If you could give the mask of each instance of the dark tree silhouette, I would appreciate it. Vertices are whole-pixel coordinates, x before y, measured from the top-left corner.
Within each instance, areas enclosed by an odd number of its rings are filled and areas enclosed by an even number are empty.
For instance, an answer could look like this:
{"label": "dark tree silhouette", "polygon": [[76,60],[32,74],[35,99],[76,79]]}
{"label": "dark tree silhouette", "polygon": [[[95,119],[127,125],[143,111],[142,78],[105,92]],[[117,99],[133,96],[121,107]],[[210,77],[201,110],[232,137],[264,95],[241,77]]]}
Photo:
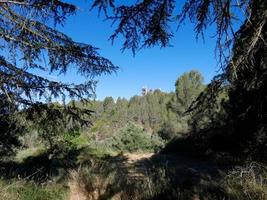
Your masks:
{"label": "dark tree silhouette", "polygon": [[234,45],[232,58],[228,65],[226,70],[227,74],[227,79],[230,83],[228,113],[230,114],[229,119],[233,121],[231,124],[234,128],[234,132],[233,136],[238,142],[238,148],[239,148],[255,157],[266,161],[267,157],[267,1],[261,0],[252,0],[250,6],[251,14],[236,34],[236,40]]}
{"label": "dark tree silhouette", "polygon": [[25,128],[24,126],[20,124],[20,122],[18,119],[9,114],[14,111],[15,108],[8,106],[6,101],[8,101],[4,95],[1,95],[0,102],[0,134],[0,157],[5,156],[3,155],[8,156],[14,151],[15,147],[16,147],[20,145],[20,141],[18,140],[18,136],[23,133],[23,132]]}
{"label": "dark tree silhouette", "polygon": [[[93,95],[95,82],[94,77],[104,73],[113,73],[117,68],[111,61],[99,55],[96,48],[90,45],[76,42],[56,29],[56,25],[63,25],[67,17],[74,14],[77,9],[74,5],[57,0],[52,1],[26,0],[8,1],[0,1],[0,32],[1,42],[0,73],[1,77],[0,86],[0,92],[6,96],[9,102],[29,106],[36,104],[37,100],[41,101],[44,100],[51,102],[52,99],[61,97],[64,101],[66,97],[84,99]],[[38,74],[49,73],[67,74],[70,68],[75,68],[78,74],[88,79],[85,83],[77,84],[70,84],[57,81],[52,81]],[[36,73],[38,69],[40,73]]]}

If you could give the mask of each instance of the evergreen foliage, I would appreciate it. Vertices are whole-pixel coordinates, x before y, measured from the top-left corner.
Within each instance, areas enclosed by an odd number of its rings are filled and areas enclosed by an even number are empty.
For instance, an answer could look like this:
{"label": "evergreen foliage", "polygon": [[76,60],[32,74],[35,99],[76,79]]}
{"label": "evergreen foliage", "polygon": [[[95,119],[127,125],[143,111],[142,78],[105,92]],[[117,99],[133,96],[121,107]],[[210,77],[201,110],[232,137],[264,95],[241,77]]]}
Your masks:
{"label": "evergreen foliage", "polygon": [[162,143],[158,140],[154,138],[149,134],[145,132],[144,132],[143,128],[132,123],[127,123],[126,126],[121,129],[117,135],[113,138],[112,147],[118,151],[127,152],[136,152],[140,151],[149,152],[153,152],[161,147]]}
{"label": "evergreen foliage", "polygon": [[25,127],[22,122],[19,116],[15,116],[12,112],[18,108],[11,107],[7,107],[6,104],[7,99],[3,95],[1,99],[0,97],[0,128],[1,132],[0,137],[0,157],[9,155],[13,153],[17,146],[21,144],[18,138],[18,135],[22,135],[25,131]]}
{"label": "evergreen foliage", "polygon": [[[0,8],[0,80],[1,114],[0,129],[7,129],[7,133],[1,133],[1,143],[15,143],[15,137],[22,133],[19,129],[15,130],[19,124],[11,121],[10,117],[2,117],[2,114],[11,116],[16,115],[23,110],[27,120],[35,121],[34,124],[41,126],[38,130],[43,132],[44,137],[57,134],[62,130],[59,130],[59,123],[67,122],[68,114],[71,119],[84,123],[85,121],[83,117],[92,113],[87,110],[81,110],[71,104],[67,105],[65,103],[66,98],[83,100],[83,101],[94,96],[95,83],[94,78],[102,74],[109,74],[116,71],[117,67],[110,61],[99,54],[96,47],[86,44],[76,42],[63,33],[57,30],[58,26],[63,26],[68,16],[75,14],[77,10],[76,6],[66,2],[57,0],[53,1],[25,0],[18,1],[0,1]],[[86,78],[86,82],[82,83],[67,83],[46,78],[46,75],[57,75],[69,73],[70,68],[75,69],[78,75]],[[65,104],[62,106],[51,106],[51,101],[60,100]],[[2,108],[10,113],[3,113]],[[2,140],[6,137],[11,137],[5,141]]]}
{"label": "evergreen foliage", "polygon": [[[77,9],[74,5],[60,1],[23,0],[18,2],[12,1],[5,1],[0,3],[0,9],[1,21],[0,25],[1,31],[1,51],[6,53],[0,57],[1,71],[1,93],[6,94],[11,102],[18,103],[25,105],[31,105],[36,102],[36,99],[44,99],[51,102],[51,99],[60,97],[64,100],[66,96],[83,99],[83,98],[92,96],[95,82],[91,79],[103,73],[110,73],[116,70],[117,67],[111,63],[108,59],[101,57],[97,52],[97,48],[87,44],[77,43],[63,33],[56,30],[57,25],[63,25],[67,17],[74,14]],[[56,81],[52,81],[32,72],[34,68],[44,72],[63,74],[68,73],[70,67],[74,67],[80,75],[86,77],[88,81],[81,84],[68,84]],[[56,25],[51,27],[51,22]]]}
{"label": "evergreen foliage", "polygon": [[119,129],[122,129],[127,123],[133,123],[142,127],[146,132],[155,136],[159,136],[166,141],[168,141],[175,137],[180,136],[188,131],[191,126],[191,122],[193,119],[191,114],[186,112],[192,103],[196,100],[198,96],[205,87],[202,75],[198,72],[194,70],[189,72],[182,74],[177,80],[175,85],[176,89],[175,93],[171,92],[169,93],[163,92],[157,89],[145,95],[131,97],[129,100],[122,98],[118,98],[115,103],[112,97],[107,97],[102,101],[95,101],[86,109],[95,110],[95,114],[92,117],[92,122],[93,126],[87,131],[94,133],[96,141],[112,137],[116,135]]}

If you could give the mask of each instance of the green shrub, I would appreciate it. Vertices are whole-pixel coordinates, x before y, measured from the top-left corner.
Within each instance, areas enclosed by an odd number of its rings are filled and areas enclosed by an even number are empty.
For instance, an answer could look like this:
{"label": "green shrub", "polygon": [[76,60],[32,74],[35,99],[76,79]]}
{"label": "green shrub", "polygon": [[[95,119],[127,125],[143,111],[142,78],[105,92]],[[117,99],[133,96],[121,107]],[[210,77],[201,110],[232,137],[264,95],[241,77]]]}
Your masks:
{"label": "green shrub", "polygon": [[163,144],[158,137],[157,137],[150,135],[143,130],[144,129],[132,123],[128,123],[125,127],[121,129],[117,135],[113,138],[112,144],[112,148],[113,148],[119,151],[126,152],[138,152],[136,151],[152,152],[159,149],[162,144]]}
{"label": "green shrub", "polygon": [[63,140],[67,149],[72,150],[79,149],[88,145],[89,143],[89,138],[84,134],[74,131],[76,132],[66,132],[63,136]]}
{"label": "green shrub", "polygon": [[115,152],[108,147],[105,146],[105,143],[100,143],[96,142],[85,148],[81,151],[78,157],[78,161],[79,163],[83,163],[89,160],[94,159],[104,159],[111,156],[116,154]]}
{"label": "green shrub", "polygon": [[159,137],[166,141],[169,141],[178,136],[180,136],[184,133],[187,128],[187,124],[185,122],[183,123],[177,123],[177,121],[169,121],[171,120],[164,122],[161,128],[158,132]]}

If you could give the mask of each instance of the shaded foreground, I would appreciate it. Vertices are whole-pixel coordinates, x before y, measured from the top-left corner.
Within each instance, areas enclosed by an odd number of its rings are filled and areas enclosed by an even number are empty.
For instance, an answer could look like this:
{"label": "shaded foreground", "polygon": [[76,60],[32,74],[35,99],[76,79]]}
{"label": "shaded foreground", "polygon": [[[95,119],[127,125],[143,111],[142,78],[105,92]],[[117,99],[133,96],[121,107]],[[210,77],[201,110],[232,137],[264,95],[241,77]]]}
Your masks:
{"label": "shaded foreground", "polygon": [[[115,155],[106,155],[90,156],[88,150],[82,150],[77,158],[76,163],[68,164],[66,157],[62,160],[53,158],[49,160],[49,154],[45,153],[27,159],[21,163],[11,162],[1,163],[0,199],[43,200],[69,200],[134,199],[145,199],[149,200],[156,199],[187,199],[191,200],[204,199],[214,200],[219,199],[267,199],[267,167],[258,163],[251,163],[242,167],[238,167],[218,165],[209,161],[204,161],[189,157],[166,154],[142,153],[123,153]],[[36,169],[35,173],[32,169]],[[30,168],[26,166],[33,166]]]}
{"label": "shaded foreground", "polygon": [[[103,161],[93,163],[91,168],[82,168],[77,171],[72,171],[71,191],[70,198],[72,200],[77,199],[77,195],[82,199],[86,200],[97,199],[193,199],[257,199],[265,199],[267,196],[266,178],[265,185],[261,183],[262,189],[258,183],[253,170],[259,166],[249,166],[251,171],[232,171],[233,175],[228,174],[229,169],[218,166],[214,164],[180,156],[176,156],[160,154],[122,154]],[[235,182],[236,175],[238,176],[241,174],[240,178]],[[251,182],[242,183],[246,179]]]}

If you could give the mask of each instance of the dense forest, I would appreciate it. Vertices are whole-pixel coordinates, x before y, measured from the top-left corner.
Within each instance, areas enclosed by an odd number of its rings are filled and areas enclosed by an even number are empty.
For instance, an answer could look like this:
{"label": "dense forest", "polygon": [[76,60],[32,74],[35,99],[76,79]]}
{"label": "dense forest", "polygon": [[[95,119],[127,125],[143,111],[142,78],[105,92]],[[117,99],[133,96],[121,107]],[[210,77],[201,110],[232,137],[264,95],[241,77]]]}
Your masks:
{"label": "dense forest", "polygon": [[[196,36],[205,38],[205,31],[210,28],[215,30],[216,45],[215,54],[220,70],[210,83],[205,84],[202,74],[196,70],[189,71],[179,76],[173,86],[173,92],[164,92],[157,88],[140,88],[140,93],[128,99],[107,97],[101,101],[94,99],[97,77],[114,73],[120,68],[107,58],[101,55],[99,49],[90,44],[78,42],[60,31],[69,16],[81,11],[74,3],[58,0],[52,1],[42,0],[5,0],[0,2],[0,182],[0,199],[44,200],[61,199],[187,199],[267,199],[267,59],[267,0],[242,0],[238,1],[224,0],[187,0],[182,3],[174,0],[158,0],[140,1],[124,4],[115,0],[97,0],[90,2],[91,10],[98,9],[98,13],[113,25],[114,30],[109,39],[115,43],[118,37],[123,39],[122,51],[130,50],[134,57],[141,49],[157,46],[167,49],[173,36],[171,23],[181,29],[183,23],[193,23]],[[84,80],[78,84],[76,79],[69,83],[59,79],[53,80],[43,74],[51,74],[66,75],[74,72]]]}
{"label": "dense forest", "polygon": [[94,134],[97,140],[105,139],[111,136],[128,123],[133,123],[141,127],[149,135],[154,136],[158,136],[167,141],[188,131],[190,126],[190,114],[184,114],[191,104],[205,88],[203,77],[198,71],[193,71],[184,74],[177,79],[175,92],[168,93],[164,92],[159,89],[150,89],[144,88],[140,89],[140,94],[132,97],[128,100],[123,98],[119,98],[115,100],[111,97],[107,97],[102,101],[94,101],[89,105],[89,109],[94,110],[94,119],[92,119],[93,125],[89,131]]}
{"label": "dense forest", "polygon": [[[153,90],[146,88],[140,88],[140,94],[132,97],[128,100],[124,98],[119,98],[115,100],[111,97],[106,97],[103,101],[97,100],[93,100],[85,104],[79,101],[73,101],[68,103],[74,105],[78,108],[92,111],[91,115],[84,117],[84,121],[90,121],[89,125],[70,120],[66,125],[62,120],[50,122],[47,118],[47,112],[39,119],[41,123],[36,125],[25,120],[25,114],[29,110],[21,111],[17,117],[18,122],[23,123],[23,127],[28,132],[17,138],[17,146],[13,150],[27,147],[34,148],[42,144],[46,144],[52,149],[59,149],[64,147],[57,147],[60,144],[68,148],[69,142],[77,141],[80,145],[72,144],[74,148],[80,148],[83,146],[89,146],[113,152],[136,152],[140,151],[157,152],[167,143],[173,139],[181,137],[189,132],[196,127],[191,113],[185,113],[189,107],[205,89],[204,79],[198,71],[193,70],[178,77],[175,86],[175,92],[166,93],[158,89]],[[206,115],[197,127],[202,128],[211,123],[212,116]],[[220,107],[221,102],[227,97],[226,92],[218,103],[217,107]],[[50,107],[63,107],[58,103],[52,103]],[[214,113],[219,111],[214,110]]]}

